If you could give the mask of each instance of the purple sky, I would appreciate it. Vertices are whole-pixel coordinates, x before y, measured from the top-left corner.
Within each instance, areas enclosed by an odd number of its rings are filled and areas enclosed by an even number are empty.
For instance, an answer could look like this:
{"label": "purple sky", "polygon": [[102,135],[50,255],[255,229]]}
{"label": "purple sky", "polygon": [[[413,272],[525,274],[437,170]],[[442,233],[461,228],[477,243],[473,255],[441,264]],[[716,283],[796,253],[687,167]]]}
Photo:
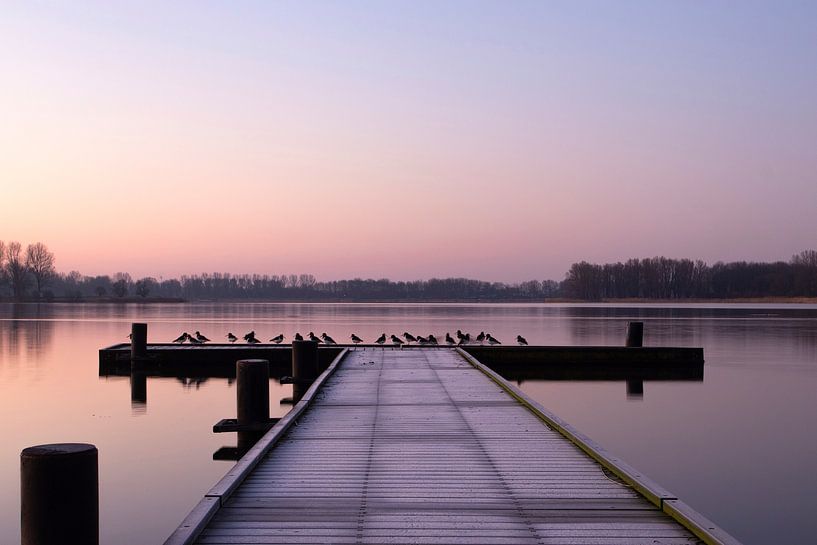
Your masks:
{"label": "purple sky", "polygon": [[161,276],[208,271],[314,274],[322,279],[364,276],[408,279],[455,275],[498,280],[561,278],[572,261],[602,262],[657,255],[722,260],[778,260],[817,245],[817,3],[639,2],[582,3],[572,2],[240,3],[120,4],[24,2],[5,7],[0,24],[0,178],[4,205],[0,220],[0,240],[43,241],[56,253],[59,270]]}

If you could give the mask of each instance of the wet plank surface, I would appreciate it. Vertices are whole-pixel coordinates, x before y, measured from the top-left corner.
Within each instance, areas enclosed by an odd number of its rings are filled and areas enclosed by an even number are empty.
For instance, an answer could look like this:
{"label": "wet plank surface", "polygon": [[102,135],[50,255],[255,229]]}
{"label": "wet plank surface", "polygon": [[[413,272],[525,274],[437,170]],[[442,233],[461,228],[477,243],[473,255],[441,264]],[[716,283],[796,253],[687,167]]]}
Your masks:
{"label": "wet plank surface", "polygon": [[368,349],[350,351],[304,414],[225,503],[198,538],[200,544],[266,543],[270,544],[351,543],[504,544],[680,544],[699,543],[692,534],[624,484],[607,475],[600,465],[543,422],[450,348],[419,350]]}

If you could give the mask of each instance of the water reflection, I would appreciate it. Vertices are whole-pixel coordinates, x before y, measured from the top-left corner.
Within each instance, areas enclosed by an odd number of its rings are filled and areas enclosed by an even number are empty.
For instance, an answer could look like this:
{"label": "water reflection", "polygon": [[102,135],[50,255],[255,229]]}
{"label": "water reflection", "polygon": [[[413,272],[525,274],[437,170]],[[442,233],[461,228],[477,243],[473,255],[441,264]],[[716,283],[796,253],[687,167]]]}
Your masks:
{"label": "water reflection", "polygon": [[133,371],[130,376],[130,388],[132,412],[135,414],[145,414],[147,410],[147,374],[143,371]]}
{"label": "water reflection", "polygon": [[[368,341],[386,332],[433,333],[441,339],[446,332],[488,330],[507,345],[520,333],[533,345],[624,345],[627,320],[645,321],[645,346],[703,346],[706,353],[706,376],[660,376],[658,367],[617,375],[601,375],[584,367],[582,377],[552,366],[536,375],[520,369],[509,375],[529,395],[736,535],[745,543],[810,543],[817,532],[815,517],[817,434],[809,434],[817,405],[817,306],[693,305],[682,307],[578,305],[355,305],[219,303],[167,304],[0,304],[0,411],[6,415],[0,445],[0,484],[0,543],[19,543],[19,451],[29,445],[64,440],[96,443],[109,462],[101,465],[100,479],[105,487],[101,542],[131,545],[162,542],[195,503],[227,471],[228,463],[212,461],[212,453],[224,444],[240,442],[211,433],[214,422],[235,414],[234,371],[132,374],[129,365],[113,377],[96,372],[98,348],[125,340],[132,322],[149,322],[149,341],[170,341],[182,331],[198,329],[213,339],[230,332],[255,330],[264,341],[283,331],[289,341],[294,331],[324,331],[340,341],[354,332]],[[275,403],[292,392],[292,387],[270,382],[273,416],[282,416],[290,407]],[[290,374],[286,367],[272,375]]]}
{"label": "water reflection", "polygon": [[31,359],[36,365],[36,358],[51,349],[54,334],[53,305],[45,304],[13,303],[0,306],[4,307],[0,313],[0,351],[0,361],[18,362],[20,358]]}

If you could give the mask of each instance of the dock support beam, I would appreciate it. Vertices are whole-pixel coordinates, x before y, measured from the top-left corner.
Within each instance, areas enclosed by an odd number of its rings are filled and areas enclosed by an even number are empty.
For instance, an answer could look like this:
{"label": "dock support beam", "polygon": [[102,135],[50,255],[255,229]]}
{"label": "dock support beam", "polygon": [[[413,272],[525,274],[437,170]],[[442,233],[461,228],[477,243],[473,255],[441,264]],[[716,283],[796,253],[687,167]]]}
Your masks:
{"label": "dock support beam", "polygon": [[132,323],[131,340],[131,362],[143,360],[147,358],[147,323]]}
{"label": "dock support beam", "polygon": [[296,403],[301,399],[312,383],[319,375],[318,342],[307,340],[300,341],[296,340],[292,344],[292,366],[293,388],[293,402]]}
{"label": "dock support beam", "polygon": [[249,424],[264,423],[269,421],[270,408],[269,397],[269,360],[258,359],[238,360],[236,364],[237,400],[237,424]]}
{"label": "dock support beam", "polygon": [[628,322],[627,335],[625,345],[627,347],[643,347],[643,330],[644,322],[639,321]]}
{"label": "dock support beam", "polygon": [[21,545],[56,545],[68,542],[86,545],[99,545],[98,452],[94,445],[78,443],[36,445],[25,449],[21,452]]}

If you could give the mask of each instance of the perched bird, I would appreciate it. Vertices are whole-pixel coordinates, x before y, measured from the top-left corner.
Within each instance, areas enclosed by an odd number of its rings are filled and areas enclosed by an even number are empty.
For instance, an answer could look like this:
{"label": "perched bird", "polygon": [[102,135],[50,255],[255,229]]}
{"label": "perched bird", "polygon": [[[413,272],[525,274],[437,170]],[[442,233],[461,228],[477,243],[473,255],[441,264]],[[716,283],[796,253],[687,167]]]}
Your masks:
{"label": "perched bird", "polygon": [[254,336],[247,339],[247,343],[252,344],[257,344],[262,342],[256,338]]}
{"label": "perched bird", "polygon": [[187,332],[183,332],[181,335],[172,341],[173,343],[177,343],[181,344],[182,343],[186,340],[188,339],[189,335]]}
{"label": "perched bird", "polygon": [[464,335],[460,329],[457,329],[456,334],[457,338],[461,340],[463,339]]}
{"label": "perched bird", "polygon": [[400,345],[404,344],[404,341],[395,335],[391,335],[390,337],[393,344],[396,345]]}
{"label": "perched bird", "polygon": [[187,339],[189,343],[199,345],[204,343],[204,341],[202,341],[188,334]]}
{"label": "perched bird", "polygon": [[476,338],[476,341],[480,342],[480,343],[484,341],[485,339],[485,334],[482,330]]}
{"label": "perched bird", "polygon": [[437,345],[439,344],[437,339],[436,338],[433,334],[430,334],[428,337],[428,343],[432,344],[433,345]]}
{"label": "perched bird", "polygon": [[313,333],[315,332],[310,331],[308,334],[309,340],[319,343],[320,343],[324,342]]}
{"label": "perched bird", "polygon": [[131,334],[133,333],[129,333],[127,336],[128,339],[132,340],[133,335]]}
{"label": "perched bird", "polygon": [[528,343],[526,339],[520,335],[517,335],[516,339],[519,345],[528,345]]}
{"label": "perched bird", "polygon": [[358,344],[363,342],[363,340],[361,338],[354,334],[352,334],[350,338],[354,344]]}
{"label": "perched bird", "polygon": [[386,339],[386,334],[384,333],[374,342],[381,345],[385,343]]}
{"label": "perched bird", "polygon": [[270,342],[272,342],[276,344],[280,344],[284,339],[284,335],[282,334],[280,334],[270,339]]}
{"label": "perched bird", "polygon": [[321,335],[321,337],[325,343],[330,344],[337,344],[335,340],[324,332]]}
{"label": "perched bird", "polygon": [[492,345],[501,344],[501,342],[489,334],[486,334],[486,338],[489,344]]}
{"label": "perched bird", "polygon": [[457,345],[463,345],[467,342],[464,336],[462,337],[461,337],[457,343]]}
{"label": "perched bird", "polygon": [[255,336],[255,331],[253,330],[243,336],[243,339],[247,341],[249,341],[250,338],[254,338]]}
{"label": "perched bird", "polygon": [[470,333],[465,333],[463,337],[463,340],[466,342],[464,343],[469,343],[471,342],[471,338]]}
{"label": "perched bird", "polygon": [[446,343],[450,345],[452,345],[456,344],[456,341],[452,338],[448,332],[446,332],[445,339]]}
{"label": "perched bird", "polygon": [[404,332],[403,335],[407,342],[417,342],[418,340],[418,338],[414,337],[414,336],[407,332]]}
{"label": "perched bird", "polygon": [[304,340],[303,336],[299,333],[297,331],[294,336],[294,340],[300,341]]}
{"label": "perched bird", "polygon": [[230,332],[227,333],[229,334],[225,335],[229,342],[233,343],[237,341],[238,339],[235,335]]}
{"label": "perched bird", "polygon": [[418,335],[415,340],[420,344],[428,344],[428,339],[424,337]]}
{"label": "perched bird", "polygon": [[203,335],[197,330],[195,333],[196,340],[201,341],[199,342],[204,343],[210,341],[207,337]]}

